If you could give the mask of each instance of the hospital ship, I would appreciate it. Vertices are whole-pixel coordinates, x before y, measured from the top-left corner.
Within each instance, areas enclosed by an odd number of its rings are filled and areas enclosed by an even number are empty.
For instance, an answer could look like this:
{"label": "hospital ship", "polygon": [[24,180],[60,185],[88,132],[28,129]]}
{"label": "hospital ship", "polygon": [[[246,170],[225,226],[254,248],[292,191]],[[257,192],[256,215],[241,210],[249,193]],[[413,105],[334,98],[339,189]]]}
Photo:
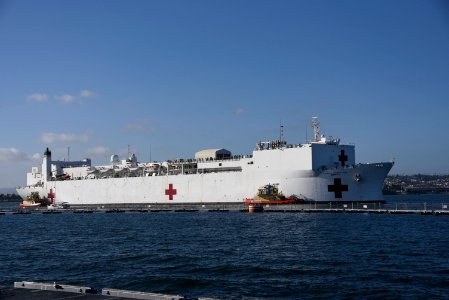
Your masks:
{"label": "hospital ship", "polygon": [[340,143],[340,139],[321,135],[318,119],[313,118],[312,125],[314,132],[313,140],[304,143],[290,144],[284,140],[282,126],[279,140],[259,141],[250,155],[234,155],[226,149],[209,149],[196,152],[195,158],[143,163],[138,161],[136,155],[130,153],[127,158],[122,160],[116,155],[112,155],[109,165],[93,166],[90,159],[78,161],[60,161],[52,160],[51,151],[47,148],[44,154],[42,165],[33,168],[27,175],[27,185],[17,188],[17,192],[24,200],[24,205],[37,206],[42,203],[63,204],[72,206],[127,205],[243,203],[255,198],[264,187],[275,187],[277,193],[285,200],[328,202],[366,202],[383,201],[382,189],[384,180],[394,163],[390,162],[366,163],[355,163],[355,145]]}

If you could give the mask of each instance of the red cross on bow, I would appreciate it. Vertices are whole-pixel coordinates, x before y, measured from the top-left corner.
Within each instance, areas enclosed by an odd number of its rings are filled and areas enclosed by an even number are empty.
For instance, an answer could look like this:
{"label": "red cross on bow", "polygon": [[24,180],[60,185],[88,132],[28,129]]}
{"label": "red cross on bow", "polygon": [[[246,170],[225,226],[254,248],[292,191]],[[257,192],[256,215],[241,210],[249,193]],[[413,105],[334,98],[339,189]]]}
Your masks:
{"label": "red cross on bow", "polygon": [[48,194],[48,198],[51,199],[51,202],[53,205],[54,201],[54,200],[56,196],[52,189],[50,189],[50,192]]}
{"label": "red cross on bow", "polygon": [[173,184],[169,184],[169,188],[165,190],[165,195],[168,195],[169,196],[169,200],[173,200],[173,196],[177,194],[177,190],[175,189],[173,189]]}

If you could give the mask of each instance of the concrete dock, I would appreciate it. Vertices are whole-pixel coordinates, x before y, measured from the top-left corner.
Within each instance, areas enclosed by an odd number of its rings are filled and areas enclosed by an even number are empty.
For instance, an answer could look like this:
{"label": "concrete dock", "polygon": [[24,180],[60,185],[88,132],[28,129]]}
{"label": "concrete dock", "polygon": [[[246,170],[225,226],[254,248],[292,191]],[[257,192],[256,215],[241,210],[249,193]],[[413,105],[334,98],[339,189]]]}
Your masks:
{"label": "concrete dock", "polygon": [[15,282],[13,287],[0,286],[0,299],[23,300],[55,300],[70,299],[93,300],[127,300],[132,299],[155,300],[191,300],[195,299],[200,300],[215,300],[211,298],[190,298],[185,296],[154,293],[104,288],[100,292],[90,287],[78,286],[55,283],[47,283],[23,281],[20,282]]}
{"label": "concrete dock", "polygon": [[[401,215],[408,214],[436,216],[449,216],[449,204],[443,204],[431,206],[424,204],[403,204],[399,205],[369,204],[357,204],[331,205],[333,204],[317,204],[265,205],[262,211],[268,213],[327,213],[384,214]],[[230,204],[225,206],[197,205],[179,205],[167,206],[169,205],[153,206],[150,208],[139,207],[107,208],[77,208],[53,209],[49,210],[45,208],[33,209],[13,209],[0,211],[0,216],[11,215],[20,215],[43,214],[49,215],[58,214],[91,214],[106,213],[110,214],[129,213],[182,213],[197,212],[201,213],[208,212],[217,213],[240,212],[248,213],[248,205]]]}

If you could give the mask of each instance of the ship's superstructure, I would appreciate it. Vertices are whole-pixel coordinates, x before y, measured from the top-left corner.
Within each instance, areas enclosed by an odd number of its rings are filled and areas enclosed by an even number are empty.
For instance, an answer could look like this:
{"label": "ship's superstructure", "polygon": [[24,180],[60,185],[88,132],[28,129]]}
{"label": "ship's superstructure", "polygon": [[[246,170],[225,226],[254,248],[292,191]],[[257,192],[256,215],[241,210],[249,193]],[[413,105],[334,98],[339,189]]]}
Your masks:
{"label": "ship's superstructure", "polygon": [[57,203],[66,203],[70,205],[147,204],[240,203],[247,199],[256,196],[261,187],[272,185],[287,199],[301,199],[309,201],[381,201],[383,181],[393,165],[391,162],[368,164],[355,163],[355,145],[342,145],[338,138],[326,137],[320,134],[318,122],[315,118],[313,122],[314,140],[303,144],[288,144],[283,138],[283,126],[279,140],[259,142],[251,155],[234,155],[226,149],[208,149],[196,153],[195,158],[172,160],[161,162],[140,163],[133,153],[123,161],[116,155],[111,156],[110,164],[102,166],[92,166],[90,159],[79,161],[52,161],[50,149],[45,150],[42,167],[33,167],[27,178],[27,186],[18,188],[18,193],[25,199],[37,194],[42,198],[49,198]]}

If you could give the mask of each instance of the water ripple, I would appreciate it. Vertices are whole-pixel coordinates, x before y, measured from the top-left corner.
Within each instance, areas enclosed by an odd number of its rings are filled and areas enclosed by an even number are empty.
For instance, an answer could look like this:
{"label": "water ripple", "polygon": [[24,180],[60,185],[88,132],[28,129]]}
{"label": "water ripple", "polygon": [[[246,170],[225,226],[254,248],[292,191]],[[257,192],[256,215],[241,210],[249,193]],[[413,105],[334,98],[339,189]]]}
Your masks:
{"label": "water ripple", "polygon": [[375,298],[446,298],[449,291],[449,262],[447,254],[449,221],[442,217],[338,214],[265,213],[261,214],[232,213],[218,214],[193,212],[180,214],[176,213],[74,214],[13,216],[5,215],[0,218],[0,233],[2,244],[0,251],[0,285],[9,285],[18,280],[52,281],[103,288],[108,287],[186,295],[241,299],[270,299]]}

